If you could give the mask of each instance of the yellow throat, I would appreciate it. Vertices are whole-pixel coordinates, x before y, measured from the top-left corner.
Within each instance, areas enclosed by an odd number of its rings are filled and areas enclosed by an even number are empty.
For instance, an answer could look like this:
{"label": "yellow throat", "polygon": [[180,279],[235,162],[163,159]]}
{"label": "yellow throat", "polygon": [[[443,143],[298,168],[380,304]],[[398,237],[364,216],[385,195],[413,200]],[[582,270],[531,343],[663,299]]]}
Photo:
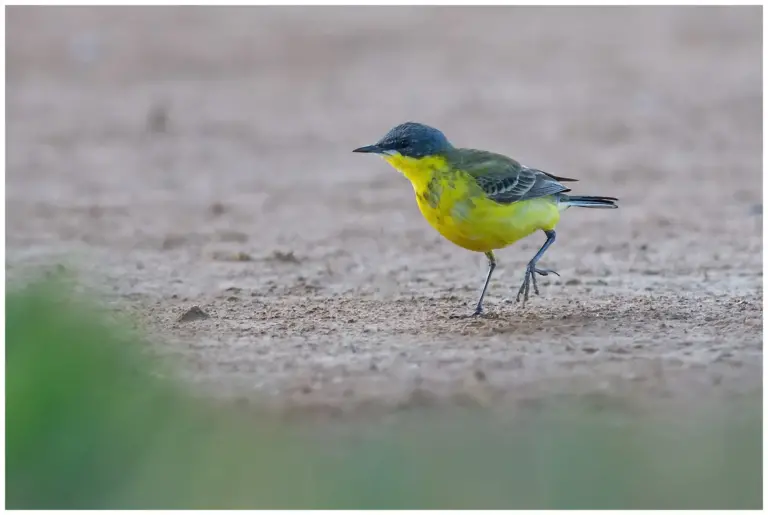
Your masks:
{"label": "yellow throat", "polygon": [[432,179],[435,173],[446,168],[447,164],[445,158],[438,156],[428,156],[421,158],[406,157],[398,153],[391,155],[384,155],[383,157],[389,164],[408,178],[417,192],[422,191]]}

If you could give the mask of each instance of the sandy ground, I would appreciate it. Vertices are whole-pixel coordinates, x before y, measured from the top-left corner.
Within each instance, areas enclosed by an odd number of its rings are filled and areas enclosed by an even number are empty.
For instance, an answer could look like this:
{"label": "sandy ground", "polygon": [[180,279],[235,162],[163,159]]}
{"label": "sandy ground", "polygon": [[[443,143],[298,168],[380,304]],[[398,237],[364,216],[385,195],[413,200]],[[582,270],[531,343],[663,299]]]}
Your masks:
{"label": "sandy ground", "polygon": [[[178,358],[185,378],[214,394],[331,411],[455,403],[504,407],[559,394],[583,394],[602,402],[722,399],[762,390],[761,8],[194,8],[8,8],[7,13],[7,274],[12,279],[33,266],[64,262],[117,309],[135,315],[159,343],[155,351]],[[420,216],[409,183],[379,159],[349,152],[409,119],[441,127],[455,144],[498,151],[555,174],[579,178],[573,193],[618,196],[621,210],[569,210],[558,227],[558,240],[541,263],[559,271],[562,278],[541,279],[541,294],[523,307],[513,301],[527,262],[544,239],[539,234],[497,253],[500,264],[488,295],[486,319],[450,318],[471,312],[486,270],[484,257],[444,242]],[[209,317],[179,320],[194,305]]]}

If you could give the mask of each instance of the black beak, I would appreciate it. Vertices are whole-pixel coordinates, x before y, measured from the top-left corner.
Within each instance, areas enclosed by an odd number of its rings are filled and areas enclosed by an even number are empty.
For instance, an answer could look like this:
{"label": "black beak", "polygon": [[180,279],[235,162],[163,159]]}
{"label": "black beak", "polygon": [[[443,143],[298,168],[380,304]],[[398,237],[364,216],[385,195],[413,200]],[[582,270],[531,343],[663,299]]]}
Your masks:
{"label": "black beak", "polygon": [[360,153],[381,153],[382,151],[380,147],[376,145],[367,145],[369,146],[364,146],[353,150],[353,152]]}

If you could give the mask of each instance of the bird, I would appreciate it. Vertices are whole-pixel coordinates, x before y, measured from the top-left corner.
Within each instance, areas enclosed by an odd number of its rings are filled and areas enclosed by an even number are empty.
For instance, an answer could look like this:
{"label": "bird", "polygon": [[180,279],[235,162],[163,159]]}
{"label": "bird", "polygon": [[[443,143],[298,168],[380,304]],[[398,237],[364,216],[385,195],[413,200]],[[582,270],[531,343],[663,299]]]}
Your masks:
{"label": "bird", "polygon": [[526,266],[524,278],[515,299],[525,307],[532,286],[535,294],[540,295],[535,276],[560,275],[555,270],[537,267],[538,262],[556,239],[555,228],[560,219],[560,213],[570,207],[601,208],[614,209],[618,207],[616,197],[567,195],[572,190],[561,184],[578,180],[557,176],[525,165],[507,156],[488,151],[454,147],[441,130],[416,122],[405,122],[389,130],[377,143],[357,148],[352,152],[379,155],[409,180],[414,190],[419,210],[428,223],[447,240],[467,250],[484,253],[488,261],[488,269],[473,316],[484,315],[483,302],[497,262],[494,250],[505,248],[541,229],[547,239]]}

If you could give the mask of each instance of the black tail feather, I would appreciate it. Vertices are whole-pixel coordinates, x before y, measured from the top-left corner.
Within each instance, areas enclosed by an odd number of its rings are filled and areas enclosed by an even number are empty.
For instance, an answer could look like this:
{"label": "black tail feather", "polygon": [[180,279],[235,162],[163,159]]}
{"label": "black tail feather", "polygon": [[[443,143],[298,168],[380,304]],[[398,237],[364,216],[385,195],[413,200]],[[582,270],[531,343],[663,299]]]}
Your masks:
{"label": "black tail feather", "polygon": [[598,196],[577,196],[561,195],[560,199],[560,203],[570,206],[584,207],[589,208],[619,208],[616,203],[618,199],[614,197]]}

